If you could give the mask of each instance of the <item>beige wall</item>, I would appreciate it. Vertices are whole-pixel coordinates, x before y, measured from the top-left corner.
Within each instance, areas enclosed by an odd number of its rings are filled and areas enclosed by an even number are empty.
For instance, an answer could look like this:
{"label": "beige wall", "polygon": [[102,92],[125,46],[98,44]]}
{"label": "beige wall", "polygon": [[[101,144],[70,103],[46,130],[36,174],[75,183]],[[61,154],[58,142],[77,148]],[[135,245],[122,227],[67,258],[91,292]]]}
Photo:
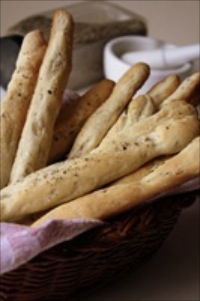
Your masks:
{"label": "beige wall", "polygon": [[[136,0],[128,1],[109,1],[111,2],[129,9],[144,16],[148,20],[149,35],[180,45],[199,42],[199,23],[200,19],[199,12],[199,0],[188,0],[190,1],[180,0],[152,1],[146,0],[134,1]],[[6,29],[21,19],[36,13],[53,9],[77,2],[82,2],[77,0],[69,1],[33,1],[1,0],[1,35],[5,35]]]}

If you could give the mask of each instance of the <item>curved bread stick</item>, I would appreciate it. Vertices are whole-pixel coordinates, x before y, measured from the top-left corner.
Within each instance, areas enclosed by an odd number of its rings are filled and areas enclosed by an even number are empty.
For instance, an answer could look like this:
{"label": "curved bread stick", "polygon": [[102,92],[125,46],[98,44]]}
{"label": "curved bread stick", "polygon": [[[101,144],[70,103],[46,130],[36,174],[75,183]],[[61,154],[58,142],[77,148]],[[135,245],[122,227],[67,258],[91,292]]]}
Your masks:
{"label": "curved bread stick", "polygon": [[0,183],[1,188],[7,185],[9,178],[14,158],[17,150],[18,144],[25,121],[30,102],[34,91],[38,76],[38,72],[46,49],[46,43],[41,32],[36,30],[27,34],[24,38],[16,63],[16,67],[9,84],[5,98],[1,101],[0,125],[1,129],[0,142],[0,168],[1,172]]}
{"label": "curved bread stick", "polygon": [[[199,134],[199,123],[195,108],[181,100],[176,111],[171,109],[172,104],[166,105],[161,111],[141,122],[140,127],[145,129],[143,135],[140,130],[138,136],[133,136],[132,131],[126,132],[125,130],[124,136],[119,135],[113,140],[111,144],[106,144],[104,148],[96,149],[87,156],[67,161],[52,165],[30,175],[25,178],[20,182],[5,188],[1,191],[1,200],[0,204],[1,216],[1,220],[6,221],[11,221],[24,216],[41,211],[48,210],[62,203],[70,201],[103,186],[132,172],[149,161],[160,156],[173,154],[178,152],[182,149],[194,138]],[[162,114],[162,123],[160,116]]]}
{"label": "curved bread stick", "polygon": [[112,94],[110,96],[90,117],[84,125],[82,129],[79,133],[70,152],[68,157],[71,159],[73,158],[82,156],[88,153],[92,150],[99,145],[103,138],[111,127],[115,123],[119,116],[130,101],[136,92],[143,84],[149,76],[149,66],[143,63],[137,63],[127,71],[117,83],[113,90]]}
{"label": "curved bread stick", "polygon": [[25,124],[19,144],[17,153],[11,173],[10,182],[16,182],[32,172],[45,166],[47,162],[53,135],[54,125],[57,116],[59,112],[63,95],[71,70],[72,43],[73,27],[73,21],[71,15],[61,10],[57,10],[54,15],[49,44],[39,73],[39,77]]}
{"label": "curved bread stick", "polygon": [[46,214],[36,221],[32,226],[38,226],[51,219],[61,219],[82,217],[83,218],[92,218],[101,220],[105,220],[132,208],[159,195],[172,189],[200,175],[200,159],[199,155],[200,151],[200,141],[199,137],[195,139],[178,154],[167,160],[163,165],[156,168],[153,172],[139,180],[123,183],[103,189],[99,190],[68,203],[57,207]]}

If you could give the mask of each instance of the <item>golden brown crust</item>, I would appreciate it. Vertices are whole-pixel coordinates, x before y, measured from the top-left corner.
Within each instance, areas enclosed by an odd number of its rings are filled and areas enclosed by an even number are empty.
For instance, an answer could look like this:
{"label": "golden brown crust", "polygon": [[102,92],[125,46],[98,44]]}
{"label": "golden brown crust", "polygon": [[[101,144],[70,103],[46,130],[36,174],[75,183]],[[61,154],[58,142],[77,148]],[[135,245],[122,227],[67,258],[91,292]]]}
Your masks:
{"label": "golden brown crust", "polygon": [[15,219],[17,215],[25,216],[32,213],[50,209],[64,202],[68,202],[79,197],[132,172],[154,158],[161,156],[174,154],[179,152],[194,138],[199,135],[199,123],[195,109],[184,101],[180,101],[175,110],[172,109],[175,103],[170,103],[154,115],[139,123],[141,128],[137,125],[138,134],[133,135],[134,131],[126,131],[121,135],[115,135],[115,140],[107,144],[96,149],[86,156],[79,158],[52,165],[28,176],[20,182],[9,186],[1,191],[1,201],[0,205],[1,213],[1,219],[7,221]]}
{"label": "golden brown crust", "polygon": [[86,218],[91,218],[103,220],[119,214],[155,197],[200,175],[200,159],[199,155],[200,151],[200,140],[199,137],[192,141],[189,145],[178,154],[169,159],[164,163],[156,168],[148,175],[142,178],[123,183],[103,189],[99,190],[68,203],[57,207],[46,214],[33,223],[33,226],[38,226],[50,219],[61,219],[81,217]]}
{"label": "golden brown crust", "polygon": [[55,127],[51,149],[49,157],[49,163],[55,162],[59,160],[65,156],[69,151],[71,147],[73,142],[83,125],[89,117],[110,95],[112,91],[115,84],[112,80],[105,79],[96,84],[77,100],[69,103],[65,103],[58,117],[56,122]]}
{"label": "golden brown crust", "polygon": [[64,90],[66,87],[71,70],[72,43],[73,27],[73,21],[71,15],[63,11],[57,10],[54,16],[50,39],[44,59],[39,73],[39,77],[34,94],[32,99],[31,104],[23,130],[16,156],[11,173],[10,182],[12,183],[17,181],[36,170],[37,170],[45,166],[47,162],[53,135],[54,124],[60,109]]}
{"label": "golden brown crust", "polygon": [[46,49],[46,43],[41,32],[36,30],[27,34],[24,38],[20,52],[16,63],[16,67],[9,84],[5,98],[1,101],[1,113],[0,120],[1,128],[0,145],[1,171],[0,188],[4,187],[8,182],[14,158],[17,150],[18,144],[25,121],[30,102],[34,91],[38,76],[38,72]]}

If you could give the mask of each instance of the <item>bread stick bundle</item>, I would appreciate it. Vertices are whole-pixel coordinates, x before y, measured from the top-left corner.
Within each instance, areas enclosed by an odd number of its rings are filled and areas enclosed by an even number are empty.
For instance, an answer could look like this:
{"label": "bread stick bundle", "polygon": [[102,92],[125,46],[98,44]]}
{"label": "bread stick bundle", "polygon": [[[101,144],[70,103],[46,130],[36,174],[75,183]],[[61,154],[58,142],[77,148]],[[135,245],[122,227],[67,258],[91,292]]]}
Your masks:
{"label": "bread stick bundle", "polygon": [[[135,124],[141,120],[144,119],[158,111],[165,104],[177,100],[185,100],[188,102],[195,102],[194,97],[199,96],[200,77],[199,73],[195,73],[187,78],[181,83],[179,77],[175,75],[171,75],[157,83],[148,91],[146,95],[140,95],[132,100],[128,105],[128,107],[121,114],[118,119],[105,136],[99,145],[106,143],[114,135],[125,128],[129,129],[131,125]],[[132,110],[132,114],[127,114],[128,110]],[[129,117],[132,116],[132,118]]]}
{"label": "bread stick bundle", "polygon": [[34,93],[26,121],[19,144],[15,160],[12,169],[10,179],[10,183],[18,181],[29,174],[45,166],[47,162],[51,146],[55,122],[61,106],[64,90],[66,87],[71,70],[73,36],[73,20],[70,14],[61,10],[57,10],[54,15],[50,38],[45,56],[39,73],[39,78]]}
{"label": "bread stick bundle", "polygon": [[199,135],[199,122],[196,111],[191,105],[181,100],[181,101],[172,102],[165,106],[160,111],[137,124],[137,131],[129,130],[114,136],[113,140],[105,145],[95,149],[86,156],[63,162],[51,165],[37,172],[31,174],[18,183],[8,186],[1,191],[1,200],[0,204],[1,216],[1,220],[6,221],[12,221],[18,218],[22,218],[28,215],[50,209],[59,205],[59,204],[69,202],[76,198],[80,197],[124,176],[129,174],[153,159],[162,156],[175,154],[182,150],[192,139]]}
{"label": "bread stick bundle", "polygon": [[82,217],[83,218],[92,218],[101,220],[105,220],[109,218],[122,213],[138,205],[170,190],[200,175],[199,165],[200,167],[200,159],[199,155],[200,151],[200,137],[197,137],[179,153],[173,156],[160,165],[151,172],[137,178],[124,182],[96,191],[92,193],[76,199],[69,203],[61,205],[46,214],[33,223],[34,227],[39,226],[51,219],[61,219]]}
{"label": "bread stick bundle", "polygon": [[49,156],[49,164],[60,160],[66,156],[70,149],[76,137],[83,125],[86,121],[94,112],[110,95],[114,87],[115,83],[108,79],[104,79],[95,85],[91,88],[83,95],[75,101],[70,102],[66,102],[62,107],[58,117],[56,121],[51,149]]}
{"label": "bread stick bundle", "polygon": [[14,71],[5,96],[1,103],[0,122],[1,129],[0,136],[0,168],[1,172],[0,179],[0,187],[2,188],[7,185],[9,179],[12,166],[16,153],[19,141],[26,118],[27,113],[38,77],[38,72],[42,62],[46,49],[46,43],[41,32],[36,30],[29,33],[25,36],[17,59],[16,66]]}
{"label": "bread stick bundle", "polygon": [[[148,117],[158,111],[160,105],[164,99],[172,94],[176,89],[180,83],[180,78],[177,76],[168,76],[168,77],[155,84],[147,93],[146,95],[140,95],[132,99],[125,109],[111,128],[107,133],[103,139],[100,144],[104,143],[114,135],[118,133],[126,127],[128,131],[129,126],[131,126],[139,121]],[[127,114],[130,110],[132,114]]]}

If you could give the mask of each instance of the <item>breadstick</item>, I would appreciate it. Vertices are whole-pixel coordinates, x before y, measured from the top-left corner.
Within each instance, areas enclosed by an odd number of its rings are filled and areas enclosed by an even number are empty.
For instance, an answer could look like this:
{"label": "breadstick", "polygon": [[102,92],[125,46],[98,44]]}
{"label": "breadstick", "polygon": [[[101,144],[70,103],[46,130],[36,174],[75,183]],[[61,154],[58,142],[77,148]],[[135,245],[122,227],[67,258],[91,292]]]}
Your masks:
{"label": "breadstick", "polygon": [[[171,75],[167,77],[154,85],[153,86],[147,93],[153,100],[155,105],[158,110],[161,104],[166,98],[170,97],[170,95],[176,91],[180,84],[180,78],[176,75]],[[181,96],[180,94],[180,98],[182,98]]]}
{"label": "breadstick", "polygon": [[57,207],[46,214],[34,222],[32,226],[39,226],[51,219],[61,219],[82,217],[83,218],[92,218],[101,220],[105,220],[111,217],[124,212],[136,206],[178,186],[189,180],[190,180],[200,175],[199,165],[200,167],[200,159],[199,155],[200,151],[200,140],[199,137],[195,139],[178,154],[167,160],[164,164],[160,166],[151,173],[142,179],[109,187],[104,189],[99,190],[68,203]]}
{"label": "breadstick", "polygon": [[129,103],[128,107],[122,113],[118,119],[108,132],[101,142],[100,146],[106,143],[114,135],[119,133],[120,132],[125,130],[126,127],[128,129],[138,122],[145,119],[150,116],[156,112],[156,107],[152,99],[149,95],[139,95]]}
{"label": "breadstick", "polygon": [[[160,105],[164,99],[174,92],[180,83],[180,80],[178,76],[172,75],[157,83],[148,91],[146,95],[140,95],[131,101],[126,109],[121,114],[118,119],[108,132],[104,138],[101,143],[105,143],[108,138],[109,140],[111,136],[117,133],[130,123],[134,124],[138,122],[138,121],[146,118],[152,115],[158,110]],[[127,116],[127,111],[132,110],[131,119]]]}
{"label": "breadstick", "polygon": [[114,123],[115,123],[119,116],[130,101],[136,92],[143,84],[149,76],[149,66],[143,63],[137,63],[127,71],[117,83],[113,90],[112,94],[110,96],[90,117],[84,125],[82,129],[79,133],[70,152],[68,157],[71,159],[77,157],[83,156],[99,145],[103,138]]}
{"label": "breadstick", "polygon": [[67,154],[70,149],[75,138],[83,125],[88,118],[110,95],[112,91],[114,86],[114,82],[108,79],[106,79],[101,81],[95,85],[90,89],[81,97],[75,102],[65,103],[65,105],[62,109],[58,117],[56,122],[55,127],[51,149],[49,157],[49,163],[55,162],[61,159]]}
{"label": "breadstick", "polygon": [[134,171],[149,161],[159,156],[170,155],[178,152],[182,149],[194,138],[199,135],[199,122],[195,108],[181,100],[177,106],[177,110],[172,110],[172,103],[164,107],[161,111],[141,122],[140,126],[145,130],[143,135],[140,130],[138,135],[133,136],[131,131],[125,131],[124,135],[115,136],[116,138],[111,144],[107,144],[104,148],[96,149],[86,156],[63,162],[51,165],[41,170],[31,174],[18,183],[8,186],[1,191],[1,200],[0,204],[1,216],[1,220],[6,221],[12,221],[21,216],[22,217],[41,211],[48,210],[62,203],[70,201],[85,194],[95,190]]}
{"label": "breadstick", "polygon": [[16,66],[14,71],[5,96],[1,103],[0,123],[1,127],[0,144],[0,165],[1,174],[0,181],[0,187],[2,188],[7,185],[14,158],[16,153],[18,144],[24,124],[26,118],[27,112],[35,87],[38,76],[38,72],[46,49],[46,43],[41,32],[36,30],[29,33],[25,36],[17,59]]}
{"label": "breadstick", "polygon": [[54,124],[60,108],[64,90],[66,86],[71,70],[72,42],[73,28],[73,21],[71,15],[61,10],[57,10],[54,15],[49,44],[39,73],[39,77],[25,124],[19,144],[17,153],[11,173],[10,182],[12,183],[21,179],[34,171],[39,169],[45,166],[47,162],[53,135]]}
{"label": "breadstick", "polygon": [[168,97],[167,97],[161,105],[161,107],[170,102],[175,100],[176,99],[183,99],[188,102],[191,102],[193,98],[195,98],[198,93],[199,95],[200,79],[200,72],[197,72],[193,74],[185,79],[173,93]]}

